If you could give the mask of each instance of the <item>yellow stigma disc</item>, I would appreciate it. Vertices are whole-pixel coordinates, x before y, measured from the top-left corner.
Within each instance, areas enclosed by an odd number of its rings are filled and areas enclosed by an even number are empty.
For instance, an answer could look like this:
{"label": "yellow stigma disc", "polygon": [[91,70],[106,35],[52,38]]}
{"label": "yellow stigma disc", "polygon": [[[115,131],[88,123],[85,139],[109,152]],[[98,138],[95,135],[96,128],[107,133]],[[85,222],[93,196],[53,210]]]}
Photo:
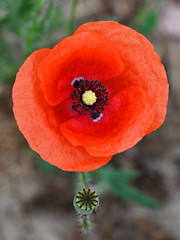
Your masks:
{"label": "yellow stigma disc", "polygon": [[89,91],[85,91],[83,95],[82,94],[82,99],[85,104],[88,105],[93,105],[96,101],[97,97],[96,97],[95,93],[90,90]]}

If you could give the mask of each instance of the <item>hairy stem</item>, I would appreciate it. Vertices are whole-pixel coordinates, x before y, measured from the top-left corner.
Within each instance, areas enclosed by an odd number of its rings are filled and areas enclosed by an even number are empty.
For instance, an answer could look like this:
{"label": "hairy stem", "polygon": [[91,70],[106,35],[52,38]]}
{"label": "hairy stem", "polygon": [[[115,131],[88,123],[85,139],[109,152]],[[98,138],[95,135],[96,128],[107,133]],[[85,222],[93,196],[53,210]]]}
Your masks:
{"label": "hairy stem", "polygon": [[83,216],[83,226],[85,231],[88,231],[89,227],[88,220],[87,216]]}
{"label": "hairy stem", "polygon": [[[85,172],[80,172],[81,182],[82,180],[82,184],[86,190],[87,189],[89,188],[89,187],[86,174]],[[86,231],[86,233],[89,229],[89,224],[88,217],[85,215],[83,215],[82,218],[82,223],[84,231]]]}
{"label": "hairy stem", "polygon": [[72,35],[74,32],[74,24],[75,20],[76,10],[78,4],[78,0],[73,0],[71,11],[69,20],[68,25],[68,36]]}
{"label": "hairy stem", "polygon": [[82,172],[80,173],[81,175],[82,182],[85,188],[88,189],[89,188],[87,178],[85,172]]}

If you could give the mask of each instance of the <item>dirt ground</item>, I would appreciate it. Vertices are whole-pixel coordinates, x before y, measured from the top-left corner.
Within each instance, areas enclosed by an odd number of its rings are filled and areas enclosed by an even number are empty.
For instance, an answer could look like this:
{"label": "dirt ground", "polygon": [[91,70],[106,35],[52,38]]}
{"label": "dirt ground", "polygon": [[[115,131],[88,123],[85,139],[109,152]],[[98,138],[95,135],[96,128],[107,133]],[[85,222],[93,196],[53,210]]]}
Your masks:
{"label": "dirt ground", "polygon": [[[0,240],[77,240],[81,239],[110,240],[180,240],[180,137],[180,23],[180,1],[166,0],[159,17],[157,29],[150,37],[166,68],[170,85],[170,96],[166,120],[161,128],[147,136],[133,148],[123,153],[114,156],[111,162],[114,166],[130,169],[140,169],[144,174],[134,183],[137,187],[163,203],[164,208],[160,210],[152,210],[130,203],[126,203],[110,194],[102,195],[100,207],[97,214],[93,216],[93,232],[91,236],[82,236],[76,214],[73,208],[72,201],[74,194],[73,187],[75,179],[75,173],[67,173],[57,169],[53,172],[40,166],[40,160],[31,154],[26,142],[18,129],[12,113],[11,86],[0,85],[0,201]],[[137,8],[139,1],[127,0],[103,0],[80,1],[77,11],[77,24],[91,20],[99,20],[112,14],[121,16],[122,23],[128,23]],[[70,5],[68,0],[66,10],[63,14],[67,15]]]}

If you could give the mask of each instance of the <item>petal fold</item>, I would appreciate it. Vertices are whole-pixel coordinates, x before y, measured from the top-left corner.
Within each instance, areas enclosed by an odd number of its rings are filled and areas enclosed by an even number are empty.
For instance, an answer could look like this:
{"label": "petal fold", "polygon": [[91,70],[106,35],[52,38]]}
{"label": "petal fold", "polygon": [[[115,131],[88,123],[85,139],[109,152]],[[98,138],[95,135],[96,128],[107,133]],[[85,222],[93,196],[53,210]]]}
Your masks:
{"label": "petal fold", "polygon": [[93,122],[91,116],[84,116],[84,115],[74,118],[62,123],[60,126],[63,135],[67,138],[69,142],[75,146],[82,146],[92,155],[97,157],[100,156],[107,156],[111,155],[124,151],[133,146],[144,137],[152,122],[154,117],[154,108],[151,101],[142,88],[136,86],[132,86],[121,91],[115,95],[111,98],[108,105],[103,112],[103,117],[97,122]]}
{"label": "petal fold", "polygon": [[156,129],[161,126],[164,121],[167,110],[167,103],[168,99],[169,87],[165,70],[163,65],[158,55],[155,51],[153,45],[142,35],[136,31],[130,28],[118,23],[114,21],[99,21],[97,22],[92,22],[86,23],[82,25],[76,30],[75,35],[84,32],[88,32],[101,34],[114,44],[118,49],[125,68],[122,74],[117,77],[117,81],[114,86],[114,92],[116,92],[131,86],[134,85],[140,86],[144,89],[154,105],[155,111],[154,119],[150,127],[147,132],[148,133]]}
{"label": "petal fold", "polygon": [[95,33],[83,32],[64,39],[52,49],[51,53],[44,60],[39,67],[39,75],[43,92],[48,103],[53,106],[60,104],[63,101],[70,96],[74,89],[71,83],[76,78],[83,77],[88,80],[93,79],[102,82],[120,74],[124,68],[119,52],[116,46],[110,42],[107,38],[99,34]]}
{"label": "petal fold", "polygon": [[20,130],[23,134],[32,149],[38,152],[43,159],[52,164],[66,171],[91,171],[100,167],[107,163],[111,158],[111,156],[105,157],[93,157],[87,153],[87,151],[82,147],[73,147],[61,133],[59,126],[62,116],[57,114],[58,108],[50,106],[46,101],[40,87],[40,83],[37,72],[39,64],[48,56],[51,50],[49,49],[41,49],[30,55],[18,72],[15,83],[13,87],[13,100],[14,104],[13,108],[15,117]]}

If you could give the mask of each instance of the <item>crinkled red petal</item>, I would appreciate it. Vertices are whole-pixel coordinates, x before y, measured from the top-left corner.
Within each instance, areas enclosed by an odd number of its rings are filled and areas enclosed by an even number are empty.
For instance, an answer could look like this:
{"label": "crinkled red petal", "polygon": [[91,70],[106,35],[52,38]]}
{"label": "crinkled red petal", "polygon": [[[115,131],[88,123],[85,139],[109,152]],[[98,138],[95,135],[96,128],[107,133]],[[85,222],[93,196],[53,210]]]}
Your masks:
{"label": "crinkled red petal", "polygon": [[[91,171],[105,165],[111,158],[111,156],[105,157],[93,157],[87,153],[87,151],[82,147],[74,147],[69,142],[61,133],[59,126],[65,116],[64,112],[58,111],[63,109],[63,102],[62,106],[52,107],[46,101],[40,87],[40,82],[37,73],[39,64],[50,54],[51,50],[47,49],[43,49],[37,51],[30,55],[18,72],[13,89],[13,98],[14,106],[13,108],[16,120],[20,130],[28,142],[31,148],[39,153],[44,160],[64,170],[71,171]],[[66,108],[66,112],[70,110]]]}
{"label": "crinkled red petal", "polygon": [[94,156],[107,156],[115,154],[118,152],[121,152],[129,148],[134,146],[137,142],[141,140],[146,133],[150,126],[153,120],[154,116],[154,108],[151,101],[142,88],[137,86],[133,86],[123,90],[111,98],[108,105],[103,112],[103,116],[99,122],[93,122],[91,117],[83,115],[69,120],[61,124],[61,128],[62,134],[75,146],[83,145],[89,153]]}
{"label": "crinkled red petal", "polygon": [[104,21],[97,22],[91,22],[81,25],[75,33],[75,35],[84,32],[88,32],[101,34],[113,43],[119,50],[125,69],[122,74],[115,79],[113,79],[114,83],[114,94],[119,91],[130,86],[135,85],[141,86],[147,93],[151,100],[155,108],[155,114],[154,119],[150,127],[147,132],[148,133],[157,128],[164,122],[165,117],[167,109],[168,91],[168,87],[169,89],[166,73],[158,55],[156,53],[152,44],[142,35],[132,29],[113,21],[106,22]]}
{"label": "crinkled red petal", "polygon": [[92,77],[94,81],[97,79],[102,82],[118,75],[122,72],[124,67],[118,51],[117,47],[102,35],[95,33],[84,32],[64,39],[60,43],[55,46],[47,57],[42,62],[39,67],[39,76],[41,80],[41,83],[44,94],[47,101],[50,105],[54,106],[60,103],[70,96],[74,89],[71,84],[74,79],[80,77],[90,80]]}

